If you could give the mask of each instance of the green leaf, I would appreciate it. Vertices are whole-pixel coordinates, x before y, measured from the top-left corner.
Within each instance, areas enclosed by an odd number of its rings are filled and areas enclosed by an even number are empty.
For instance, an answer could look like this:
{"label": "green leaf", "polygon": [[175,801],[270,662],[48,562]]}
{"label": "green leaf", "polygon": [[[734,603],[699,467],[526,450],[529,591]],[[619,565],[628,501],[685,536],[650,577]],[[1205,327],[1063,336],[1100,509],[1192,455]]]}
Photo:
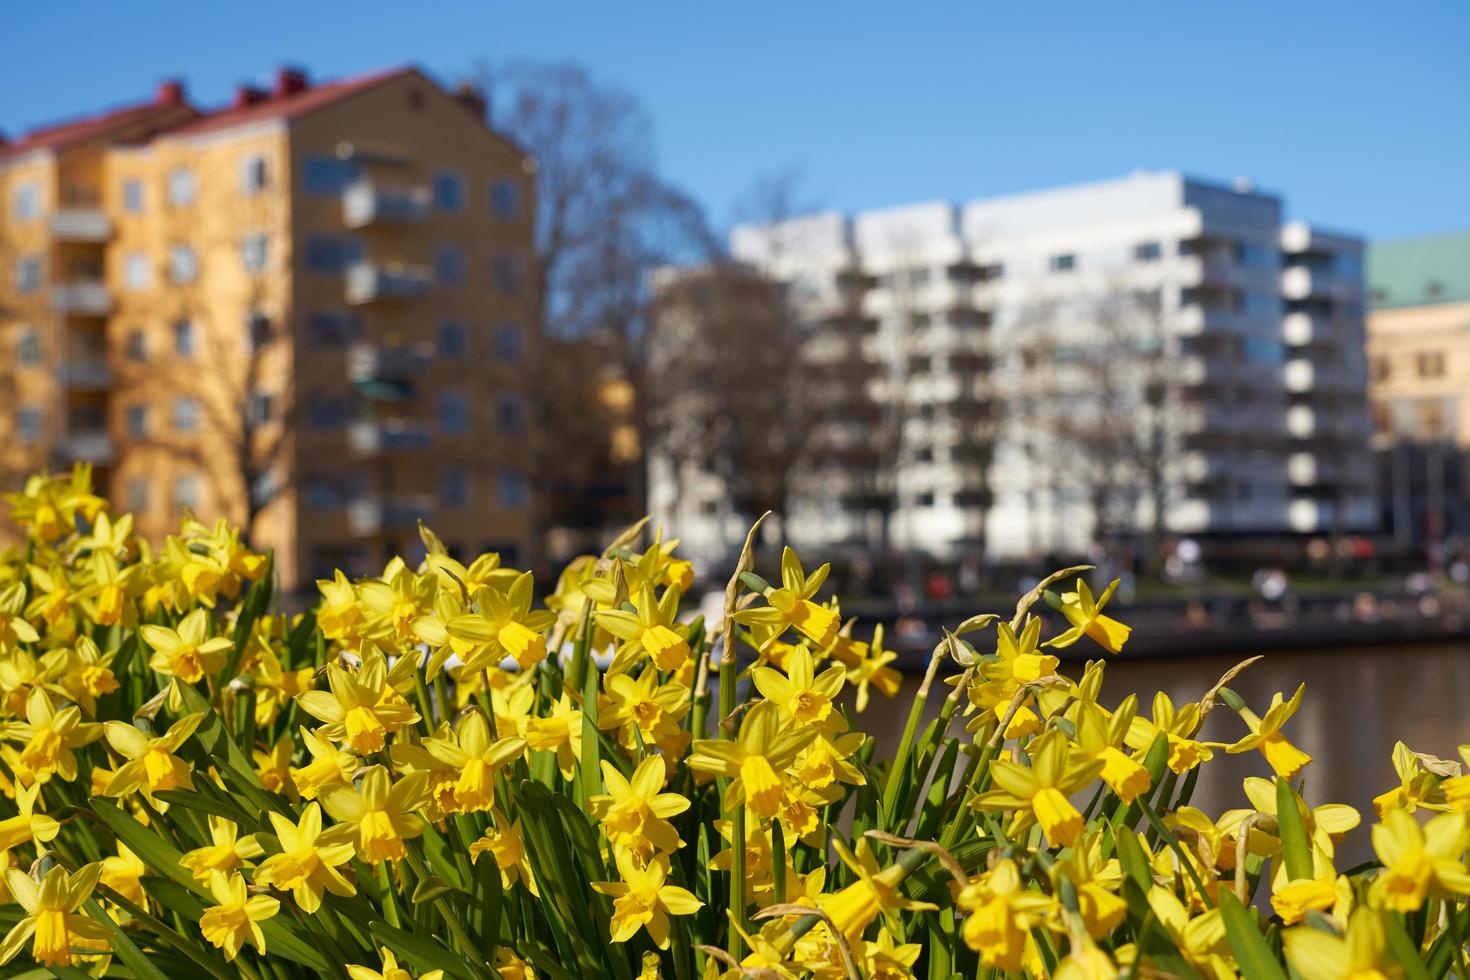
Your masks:
{"label": "green leaf", "polygon": [[1219,892],[1219,908],[1229,943],[1245,980],[1287,980],[1287,975],[1254,920],[1230,890],[1222,888]]}
{"label": "green leaf", "polygon": [[85,911],[94,920],[102,924],[111,935],[110,949],[139,980],[169,980],[165,975],[138,947],[132,940],[103,910],[95,898],[88,898],[84,904]]}
{"label": "green leaf", "polygon": [[94,797],[90,803],[92,811],[156,874],[172,880],[200,896],[208,897],[208,893],[179,862],[183,853],[108,800]]}
{"label": "green leaf", "polygon": [[1290,880],[1312,879],[1313,874],[1313,864],[1308,837],[1300,809],[1299,798],[1286,779],[1278,776],[1276,780],[1277,820],[1284,864]]}
{"label": "green leaf", "polygon": [[1390,951],[1403,969],[1408,980],[1429,980],[1431,975],[1426,968],[1418,949],[1408,934],[1399,915],[1388,913],[1380,913]]}
{"label": "green leaf", "polygon": [[232,635],[233,646],[225,666],[217,676],[217,682],[221,688],[234,676],[257,621],[268,609],[271,597],[274,562],[274,551],[268,551],[264,573],[260,579],[252,585],[240,606]]}

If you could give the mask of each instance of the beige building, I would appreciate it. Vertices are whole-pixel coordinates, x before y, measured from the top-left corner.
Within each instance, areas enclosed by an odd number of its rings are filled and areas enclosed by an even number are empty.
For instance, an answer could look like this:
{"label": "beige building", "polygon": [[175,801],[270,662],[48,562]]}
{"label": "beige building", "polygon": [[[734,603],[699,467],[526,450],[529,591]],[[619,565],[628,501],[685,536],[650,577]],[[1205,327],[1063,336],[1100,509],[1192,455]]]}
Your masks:
{"label": "beige building", "polygon": [[1368,352],[1370,360],[1370,384],[1376,443],[1381,446],[1400,442],[1423,443],[1451,443],[1460,448],[1470,447],[1470,234],[1465,233],[1376,244],[1369,252],[1370,303],[1372,307],[1368,322]]}
{"label": "beige building", "polygon": [[485,125],[483,102],[471,92],[448,93],[416,69],[405,69],[314,85],[299,71],[281,70],[269,91],[242,86],[229,107],[208,113],[191,106],[180,83],[164,84],[153,101],[26,134],[0,148],[0,473],[9,485],[31,470],[89,461],[118,508],[136,513],[140,532],[155,540],[176,527],[183,508],[245,524],[255,545],[273,547],[284,587],[295,588],[335,567],[371,572],[389,555],[415,548],[420,517],[457,551],[499,550],[508,560],[527,561],[531,538],[528,360],[534,339],[533,241],[534,161]]}

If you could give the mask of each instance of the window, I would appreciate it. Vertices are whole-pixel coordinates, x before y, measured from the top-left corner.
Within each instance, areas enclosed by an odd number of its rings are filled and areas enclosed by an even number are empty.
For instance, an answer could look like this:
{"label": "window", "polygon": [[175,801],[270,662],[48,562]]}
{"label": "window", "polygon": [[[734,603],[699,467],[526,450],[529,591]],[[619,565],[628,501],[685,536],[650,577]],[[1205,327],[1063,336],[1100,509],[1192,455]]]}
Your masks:
{"label": "window", "polygon": [[275,396],[266,392],[255,391],[250,394],[247,402],[246,413],[248,424],[255,426],[262,426],[267,424],[273,419],[275,412]]}
{"label": "window", "polygon": [[130,179],[123,182],[122,187],[122,197],[123,207],[126,212],[136,214],[140,213],[145,209],[144,184],[139,179]]}
{"label": "window", "polygon": [[1232,243],[1231,249],[1233,262],[1240,267],[1264,268],[1272,266],[1276,260],[1276,251],[1256,243],[1236,241]]}
{"label": "window", "polygon": [[251,483],[249,490],[250,502],[252,506],[257,509],[265,507],[278,496],[280,489],[280,480],[275,469],[265,469]]}
{"label": "window", "polygon": [[267,264],[268,252],[268,236],[263,233],[252,233],[243,238],[241,244],[242,261],[247,271],[257,273],[263,270]]}
{"label": "window", "polygon": [[197,186],[193,173],[185,169],[175,169],[168,174],[168,194],[170,203],[176,206],[186,206],[192,204],[196,198]]}
{"label": "window", "polygon": [[19,437],[24,443],[36,443],[42,436],[42,414],[40,408],[33,406],[25,406],[18,409],[16,426]]}
{"label": "window", "polygon": [[1384,355],[1379,355],[1372,358],[1371,366],[1372,380],[1380,383],[1389,380],[1392,374],[1390,357]]}
{"label": "window", "polygon": [[263,156],[255,155],[243,158],[241,162],[241,192],[246,195],[254,195],[265,189],[267,185],[267,164]]}
{"label": "window", "polygon": [[127,408],[125,413],[126,427],[129,437],[135,439],[146,439],[148,435],[148,413],[146,405],[132,405]]}
{"label": "window", "polygon": [[271,340],[272,326],[269,317],[262,313],[254,312],[247,315],[245,329],[246,343],[249,350],[253,351],[266,344]]}
{"label": "window", "polygon": [[521,207],[521,189],[518,183],[510,179],[499,179],[492,182],[490,195],[493,213],[500,218],[510,220],[520,217]]}
{"label": "window", "polygon": [[186,245],[175,245],[170,248],[169,257],[169,271],[171,280],[178,284],[188,284],[194,281],[198,273],[198,259],[192,248]]}
{"label": "window", "polygon": [[1442,377],[1445,373],[1445,359],[1443,351],[1420,351],[1417,356],[1417,365],[1418,375],[1422,378],[1433,378]]}
{"label": "window", "polygon": [[1005,270],[1004,264],[999,262],[982,265],[979,270],[979,277],[982,281],[986,281],[1003,278]]}
{"label": "window", "polygon": [[183,320],[175,323],[173,328],[174,336],[174,349],[176,354],[182,357],[191,358],[195,355],[196,345],[194,328],[191,321]]}
{"label": "window", "polygon": [[1049,269],[1053,272],[1064,272],[1073,271],[1076,267],[1076,258],[1074,254],[1068,253],[1051,256],[1049,263]]}
{"label": "window", "polygon": [[1434,439],[1441,438],[1447,435],[1445,404],[1441,399],[1426,399],[1418,402],[1418,430],[1417,435],[1421,438]]}
{"label": "window", "polygon": [[928,463],[933,462],[934,456],[933,449],[929,447],[919,447],[914,450],[913,457],[915,463]]}
{"label": "window", "polygon": [[495,327],[492,338],[492,348],[495,359],[504,363],[518,363],[522,357],[522,348],[523,344],[521,328],[516,324],[501,324]]}
{"label": "window", "polygon": [[322,478],[315,478],[308,481],[305,488],[306,499],[308,508],[314,510],[334,510],[340,508],[344,502],[344,497],[340,488],[330,480]]}
{"label": "window", "polygon": [[364,249],[361,241],[355,238],[320,235],[313,235],[308,238],[306,246],[306,265],[311,271],[335,274],[341,274],[348,267],[362,260],[364,255]]}
{"label": "window", "polygon": [[356,339],[359,333],[359,321],[356,315],[343,312],[317,312],[308,316],[307,329],[308,336],[313,346],[326,347],[342,346]]}
{"label": "window", "polygon": [[123,276],[124,284],[127,289],[134,291],[146,290],[151,285],[151,269],[147,254],[140,252],[131,252],[124,256]]}
{"label": "window", "polygon": [[504,394],[498,397],[496,405],[496,421],[497,429],[502,433],[508,435],[518,435],[523,431],[525,414],[521,398],[517,395],[509,394]]}
{"label": "window", "polygon": [[935,494],[931,491],[925,491],[917,494],[915,498],[915,505],[918,507],[931,507],[935,505]]}
{"label": "window", "polygon": [[1241,311],[1248,314],[1263,315],[1278,315],[1281,311],[1281,302],[1279,297],[1268,293],[1252,292],[1240,293],[1239,306]]}
{"label": "window", "polygon": [[147,512],[149,505],[150,489],[150,480],[146,477],[130,477],[126,484],[125,498],[127,507],[130,512],[136,513]]}
{"label": "window", "polygon": [[522,263],[519,256],[507,254],[503,254],[495,257],[492,262],[492,275],[496,288],[502,292],[514,294],[520,292],[522,281]]}
{"label": "window", "polygon": [[31,327],[25,327],[22,332],[17,344],[17,358],[20,364],[33,365],[41,363],[43,358],[40,337],[37,331]]}
{"label": "window", "polygon": [[360,178],[360,168],[356,162],[325,156],[308,156],[304,163],[304,186],[308,195],[329,197],[340,195],[345,188]]}
{"label": "window", "polygon": [[450,171],[440,171],[435,175],[433,185],[434,199],[436,207],[444,211],[460,211],[464,205],[464,192],[463,179],[460,174]]}
{"label": "window", "polygon": [[32,293],[40,289],[41,283],[41,260],[39,256],[24,256],[17,260],[15,268],[15,279],[17,291],[21,293]]}
{"label": "window", "polygon": [[195,474],[187,474],[178,477],[173,481],[172,494],[173,506],[178,509],[198,510],[200,494],[200,478]]}
{"label": "window", "polygon": [[195,399],[188,397],[179,397],[174,400],[173,411],[173,424],[176,431],[183,432],[195,432],[198,426],[199,407]]}
{"label": "window", "polygon": [[440,474],[440,503],[446,508],[462,508],[469,505],[470,492],[469,477],[465,470],[456,467],[442,470]]}
{"label": "window", "polygon": [[442,285],[458,285],[463,282],[465,273],[465,261],[463,252],[456,246],[448,245],[440,247],[436,254],[434,263],[436,279]]}
{"label": "window", "polygon": [[444,392],[439,395],[438,406],[438,417],[441,431],[447,434],[463,434],[469,431],[469,416],[468,399],[460,392]]}
{"label": "window", "polygon": [[313,429],[323,431],[337,430],[346,426],[350,415],[348,402],[340,397],[313,395],[307,400],[306,411],[307,423]]}
{"label": "window", "polygon": [[1162,256],[1162,248],[1160,243],[1156,241],[1150,241],[1137,244],[1134,249],[1134,259],[1141,262],[1158,261]]}
{"label": "window", "polygon": [[124,346],[125,356],[128,360],[139,363],[147,362],[146,334],[140,330],[132,330],[127,334]]}
{"label": "window", "polygon": [[1245,360],[1249,362],[1271,364],[1279,364],[1284,362],[1285,358],[1284,346],[1278,341],[1252,337],[1244,340],[1243,351]]}
{"label": "window", "polygon": [[457,321],[444,321],[438,325],[438,350],[441,357],[450,358],[459,358],[466,355],[468,347],[467,331],[464,324]]}
{"label": "window", "polygon": [[518,509],[525,506],[529,497],[529,483],[525,474],[516,470],[506,469],[501,471],[498,482],[498,495],[501,506],[508,509]]}
{"label": "window", "polygon": [[13,216],[16,221],[27,221],[35,219],[40,213],[40,197],[38,189],[34,183],[27,183],[16,187],[13,200]]}

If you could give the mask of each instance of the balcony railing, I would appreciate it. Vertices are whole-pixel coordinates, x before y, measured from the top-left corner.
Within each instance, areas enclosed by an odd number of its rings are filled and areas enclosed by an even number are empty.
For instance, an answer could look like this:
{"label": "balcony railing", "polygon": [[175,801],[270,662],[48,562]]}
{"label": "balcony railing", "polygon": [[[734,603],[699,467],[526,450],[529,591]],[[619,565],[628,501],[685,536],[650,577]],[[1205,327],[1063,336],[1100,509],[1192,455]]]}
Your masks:
{"label": "balcony railing", "polygon": [[432,513],[433,499],[426,497],[405,497],[391,500],[363,499],[349,501],[347,508],[347,518],[349,533],[359,537],[370,536],[389,531],[416,529],[420,520],[428,520]]}
{"label": "balcony railing", "polygon": [[428,423],[414,420],[384,420],[380,421],[364,421],[352,423],[348,430],[348,446],[352,453],[360,457],[375,456],[387,453],[408,452],[422,452],[427,450],[432,440],[432,430]]}
{"label": "balcony railing", "polygon": [[63,435],[56,445],[57,454],[63,459],[72,462],[83,462],[97,464],[106,464],[112,462],[116,455],[116,447],[110,435],[101,430],[76,430]]}
{"label": "balcony railing", "polygon": [[431,352],[427,345],[399,346],[386,347],[368,343],[357,343],[348,349],[346,365],[349,380],[356,383],[378,380],[403,380],[411,377],[424,369],[431,357]]}
{"label": "balcony railing", "polygon": [[53,236],[59,240],[78,242],[103,242],[109,239],[112,233],[112,224],[110,218],[99,209],[75,207],[58,210],[51,217],[50,225]]}
{"label": "balcony railing", "polygon": [[70,359],[61,365],[58,372],[59,379],[62,385],[75,390],[103,390],[111,387],[113,382],[112,371],[104,359],[94,356],[84,358]]}
{"label": "balcony railing", "polygon": [[104,315],[111,310],[110,292],[102,281],[90,281],[78,280],[56,286],[53,296],[53,303],[60,312],[87,315]]}
{"label": "balcony railing", "polygon": [[345,298],[348,303],[357,305],[380,301],[415,299],[426,294],[429,283],[429,274],[424,268],[395,265],[381,265],[364,262],[347,267],[345,281]]}
{"label": "balcony railing", "polygon": [[344,191],[342,200],[344,223],[351,228],[360,228],[378,224],[403,224],[421,222],[429,211],[429,195],[425,188],[383,188],[368,182],[360,182],[351,185]]}

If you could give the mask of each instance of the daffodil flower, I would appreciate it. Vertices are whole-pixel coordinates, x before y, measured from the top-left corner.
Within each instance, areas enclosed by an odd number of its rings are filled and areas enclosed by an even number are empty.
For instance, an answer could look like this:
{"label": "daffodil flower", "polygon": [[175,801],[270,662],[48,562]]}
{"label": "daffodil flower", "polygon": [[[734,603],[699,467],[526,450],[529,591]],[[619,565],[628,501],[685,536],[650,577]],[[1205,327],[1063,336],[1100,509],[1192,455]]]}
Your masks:
{"label": "daffodil flower", "polygon": [[1287,960],[1303,980],[1371,980],[1398,975],[1400,964],[1387,952],[1387,942],[1380,910],[1363,907],[1355,911],[1349,919],[1345,935],[1340,936],[1309,926],[1300,926],[1285,930],[1282,935]]}
{"label": "daffodil flower", "polygon": [[473,600],[478,610],[456,617],[444,625],[449,636],[483,646],[485,652],[465,662],[465,670],[474,671],[497,662],[506,655],[512,656],[523,671],[546,659],[547,651],[545,631],[555,622],[555,614],[547,610],[531,610],[533,579],[529,572],[516,577],[506,592],[487,586],[474,593]]}
{"label": "daffodil flower", "polygon": [[178,719],[163,736],[150,737],[132,725],[119,721],[109,721],[104,724],[107,741],[120,754],[128,760],[115,771],[106,787],[106,796],[121,796],[140,791],[155,805],[154,794],[161,791],[181,788],[192,789],[191,766],[174,754],[195,731],[204,718],[203,713],[193,713]]}
{"label": "daffodil flower", "polygon": [[622,674],[604,677],[604,695],[600,697],[597,722],[600,730],[617,732],[619,744],[630,751],[637,748],[639,737],[645,744],[654,743],[665,751],[681,750],[687,734],[678,723],[690,709],[689,689],[683,685],[673,682],[660,684],[657,672],[645,670],[636,676]]}
{"label": "daffodil flower", "polygon": [[82,721],[80,709],[75,705],[68,705],[56,710],[46,690],[35,687],[26,698],[26,722],[12,726],[7,735],[25,740],[19,760],[37,782],[46,782],[54,774],[68,782],[75,780],[77,773],[75,750],[95,740],[103,734],[99,725]]}
{"label": "daffodil flower", "polygon": [[263,850],[253,835],[238,837],[238,827],[233,821],[211,814],[208,818],[211,844],[188,851],[181,856],[180,863],[198,880],[208,883],[213,872],[220,872],[228,875],[244,867],[263,855]]}
{"label": "daffodil flower", "polygon": [[981,961],[987,968],[1014,971],[1020,970],[1030,929],[1051,911],[1055,900],[1041,892],[1024,889],[1016,862],[1002,858],[991,870],[960,890],[956,897],[956,907],[967,915],[961,927],[961,936],[968,947],[980,955]]}
{"label": "daffodil flower", "polygon": [[267,814],[282,850],[266,858],[254,872],[254,882],[292,893],[298,906],[309,915],[321,906],[324,890],[343,897],[355,894],[357,889],[337,869],[352,859],[355,848],[342,832],[336,830],[329,836],[323,835],[320,805],[313,801],[306,806],[298,822],[294,824],[282,814],[272,811]]}
{"label": "daffodil flower", "polygon": [[227,876],[219,871],[211,871],[209,878],[209,890],[216,904],[205,909],[200,918],[200,928],[205,940],[223,951],[226,961],[233,961],[244,944],[248,942],[261,954],[266,953],[266,940],[259,923],[276,915],[279,910],[279,901],[267,895],[249,895],[247,886],[242,876],[237,873]]}
{"label": "daffodil flower", "polygon": [[982,809],[1000,809],[1016,811],[1018,829],[1038,822],[1052,846],[1072,846],[1080,838],[1085,826],[1082,816],[1068,797],[1093,781],[1102,771],[1103,763],[1071,747],[1065,735],[1054,729],[1034,739],[1028,747],[1031,763],[1030,767],[1007,760],[996,760],[991,767],[992,777],[998,788],[976,796],[974,805]]}
{"label": "daffodil flower", "polygon": [[1459,764],[1411,750],[1403,741],[1397,741],[1390,757],[1400,784],[1374,798],[1375,809],[1382,820],[1391,809],[1400,809],[1411,814],[1421,808],[1436,811],[1449,809],[1443,783],[1459,775]]}
{"label": "daffodil flower", "polygon": [[641,860],[646,861],[656,852],[672,852],[683,844],[668,818],[688,810],[691,801],[678,794],[661,792],[666,778],[666,768],[662,757],[652,756],[640,762],[630,781],[608,762],[601,762],[603,781],[608,793],[589,797],[588,810],[601,822],[603,831],[614,848],[630,850]]}
{"label": "daffodil flower", "polygon": [[117,853],[102,860],[101,884],[122,896],[125,899],[138,905],[145,904],[145,895],[141,882],[141,877],[148,872],[146,865],[127,845],[119,841],[116,847]]}
{"label": "daffodil flower", "polygon": [[1277,774],[1288,779],[1294,778],[1311,760],[1310,756],[1296,747],[1283,736],[1280,730],[1300,706],[1305,688],[1304,684],[1299,686],[1290,700],[1284,702],[1279,692],[1273,695],[1271,704],[1263,719],[1247,709],[1243,709],[1239,713],[1250,729],[1250,734],[1226,748],[1228,753],[1235,754],[1258,749]]}
{"label": "daffodil flower", "polygon": [[1034,733],[1041,726],[1041,718],[1023,702],[1011,713],[1011,704],[1017,692],[1027,685],[1055,674],[1059,663],[1058,657],[1038,652],[1041,620],[1030,616],[1018,637],[1007,622],[997,626],[997,646],[995,659],[982,662],[967,693],[971,704],[985,710],[987,716],[972,723],[972,729],[977,731],[987,723],[1000,723],[1009,712],[1011,718],[1004,733],[1005,738],[1019,738]]}
{"label": "daffodil flower", "polygon": [[482,712],[474,708],[463,717],[454,731],[452,739],[433,738],[425,741],[424,746],[432,756],[459,772],[455,785],[454,797],[457,808],[469,812],[488,810],[494,802],[495,775],[501,767],[522,755],[526,747],[526,739],[518,737],[491,739],[489,726]]}
{"label": "daffodil flower", "polygon": [[769,590],[765,596],[768,606],[748,608],[733,614],[736,621],[748,626],[774,628],[767,643],[774,642],[787,627],[794,628],[821,648],[827,647],[835,639],[840,622],[838,613],[811,600],[825,581],[831,566],[824,564],[808,577],[795,552],[787,546],[782,555],[782,587]]}
{"label": "daffodil flower", "polygon": [[788,656],[785,675],[770,667],[759,666],[752,669],[751,678],[762,695],[777,706],[783,719],[788,719],[799,725],[813,725],[829,730],[843,727],[841,715],[833,715],[833,702],[845,683],[845,669],[836,663],[815,676],[811,651],[804,645],[800,645]]}
{"label": "daffodil flower", "polygon": [[15,793],[16,815],[0,819],[0,853],[28,842],[39,846],[55,839],[59,832],[60,824],[47,814],[37,811],[35,807],[41,787],[39,783],[28,787],[18,787]]}
{"label": "daffodil flower", "polygon": [[498,807],[491,807],[492,824],[479,839],[470,844],[469,852],[472,863],[477,862],[481,855],[489,851],[499,870],[503,890],[508,890],[518,882],[523,883],[533,897],[539,897],[539,890],[526,852],[520,819],[511,822]]}
{"label": "daffodil flower", "polygon": [[612,676],[626,671],[645,654],[659,671],[666,673],[680,669],[689,658],[690,652],[686,636],[687,629],[676,622],[680,594],[677,588],[667,587],[662,596],[656,600],[651,584],[643,582],[631,598],[633,612],[619,609],[596,612],[597,625],[623,641],[607,670]]}
{"label": "daffodil flower", "polygon": [[300,731],[302,743],[311,759],[305,766],[290,768],[291,780],[304,799],[315,799],[322,787],[337,784],[348,784],[358,764],[357,757],[339,748],[332,742],[303,727]]}
{"label": "daffodil flower", "polygon": [[735,741],[716,739],[695,741],[687,764],[693,771],[731,778],[725,798],[730,806],[742,802],[758,817],[767,819],[777,814],[786,793],[783,773],[794,761],[797,753],[815,737],[815,729],[808,727],[782,730],[777,707],[769,701],[761,701],[747,712]]}
{"label": "daffodil flower", "polygon": [[1165,734],[1168,748],[1167,763],[1172,771],[1181,775],[1213,758],[1214,753],[1210,745],[1195,738],[1201,723],[1199,703],[1191,702],[1176,710],[1172,700],[1162,691],[1154,696],[1151,720],[1136,715],[1132,720],[1125,742],[1133,749],[1147,752],[1160,733]]}
{"label": "daffodil flower", "polygon": [[322,806],[338,822],[357,830],[356,846],[359,859],[370,865],[402,859],[406,853],[405,841],[420,836],[424,831],[424,821],[414,813],[427,798],[427,774],[420,772],[405,775],[395,783],[391,781],[387,769],[373,765],[358,778],[358,786],[340,785],[324,787],[319,797]]}
{"label": "daffodil flower", "polygon": [[355,675],[334,662],[326,667],[330,691],[311,690],[297,696],[297,703],[309,714],[326,723],[319,731],[323,737],[349,745],[360,755],[370,755],[382,750],[387,735],[419,719],[418,713],[386,686],[386,664],[381,653],[374,648],[364,655],[361,668]]}
{"label": "daffodil flower", "polygon": [[563,692],[560,698],[551,704],[547,715],[527,719],[525,736],[528,747],[533,750],[555,752],[559,771],[564,778],[570,780],[575,773],[577,760],[581,757],[583,718],[581,710],[576,708],[567,692]]}
{"label": "daffodil flower", "polygon": [[1086,582],[1079,577],[1076,581],[1076,591],[1061,594],[1056,606],[1069,623],[1070,628],[1045,644],[1055,648],[1066,648],[1086,635],[1110,653],[1120,653],[1132,629],[1100,612],[1111,599],[1119,584],[1119,580],[1113,580],[1099,597],[1095,598]]}
{"label": "daffodil flower", "polygon": [[621,880],[612,882],[592,882],[593,889],[614,899],[610,938],[614,943],[626,942],[641,929],[645,930],[660,950],[669,948],[669,915],[692,915],[705,904],[685,888],[667,883],[669,865],[666,857],[657,854],[646,866],[639,866],[630,851],[616,851],[615,861]]}
{"label": "daffodil flower", "polygon": [[233,645],[229,637],[209,637],[209,614],[203,609],[195,609],[181,620],[177,630],[146,623],[138,629],[142,638],[154,651],[148,665],[156,672],[177,678],[187,684],[197,683],[207,675],[212,676],[225,667],[227,655]]}
{"label": "daffodil flower", "polygon": [[1130,803],[1151,787],[1151,776],[1138,760],[1122,751],[1136,711],[1136,699],[1131,695],[1110,715],[1092,700],[1079,701],[1074,719],[1077,746],[1085,753],[1103,763],[1101,776],[1110,789],[1125,803]]}
{"label": "daffodil flower", "polygon": [[0,943],[0,965],[8,963],[32,940],[31,954],[35,961],[45,966],[70,966],[73,960],[72,946],[83,946],[100,950],[106,949],[110,932],[102,924],[76,912],[92,894],[102,872],[102,864],[98,862],[84,866],[71,875],[58,865],[50,869],[39,883],[14,867],[6,870],[5,879],[11,895],[25,913]]}
{"label": "daffodil flower", "polygon": [[1338,900],[1338,893],[1335,881],[1330,879],[1303,878],[1289,881],[1286,885],[1273,889],[1270,901],[1273,909],[1281,918],[1284,924],[1291,925],[1301,921],[1309,911],[1324,911],[1332,908]]}
{"label": "daffodil flower", "polygon": [[1398,912],[1416,912],[1429,897],[1445,898],[1470,894],[1470,876],[1463,859],[1470,837],[1465,815],[1458,813],[1439,814],[1422,826],[1403,811],[1393,810],[1384,815],[1383,822],[1372,827],[1372,844],[1384,868],[1371,887],[1369,900],[1376,906]]}

